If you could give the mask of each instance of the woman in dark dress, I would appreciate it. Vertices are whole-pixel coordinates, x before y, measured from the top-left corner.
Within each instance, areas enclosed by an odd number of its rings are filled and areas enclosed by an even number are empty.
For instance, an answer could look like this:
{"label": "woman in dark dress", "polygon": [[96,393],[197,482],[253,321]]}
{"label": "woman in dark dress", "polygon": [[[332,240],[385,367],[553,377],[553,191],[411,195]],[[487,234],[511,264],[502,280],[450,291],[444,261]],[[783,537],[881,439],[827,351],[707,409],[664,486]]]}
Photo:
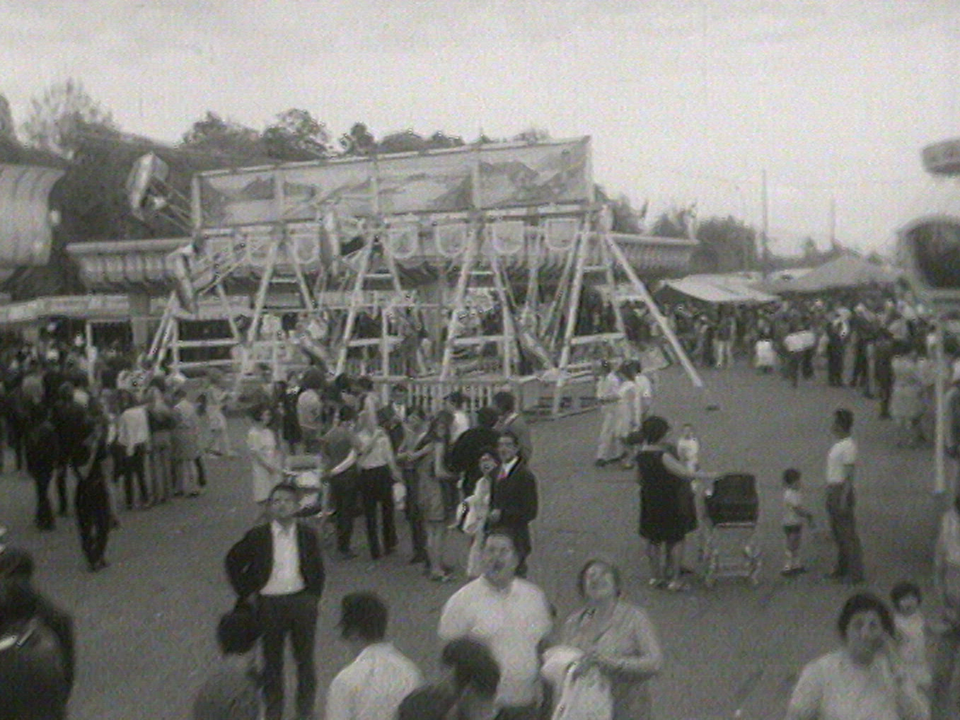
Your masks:
{"label": "woman in dark dress", "polygon": [[647,552],[653,575],[649,584],[675,591],[687,589],[680,579],[679,567],[674,555],[675,548],[690,530],[696,528],[696,518],[691,516],[690,501],[690,484],[692,480],[713,478],[715,474],[689,470],[676,456],[665,440],[671,426],[660,416],[651,416],[643,421],[639,435],[640,448],[636,458],[640,488],[640,514],[639,533],[647,542]]}

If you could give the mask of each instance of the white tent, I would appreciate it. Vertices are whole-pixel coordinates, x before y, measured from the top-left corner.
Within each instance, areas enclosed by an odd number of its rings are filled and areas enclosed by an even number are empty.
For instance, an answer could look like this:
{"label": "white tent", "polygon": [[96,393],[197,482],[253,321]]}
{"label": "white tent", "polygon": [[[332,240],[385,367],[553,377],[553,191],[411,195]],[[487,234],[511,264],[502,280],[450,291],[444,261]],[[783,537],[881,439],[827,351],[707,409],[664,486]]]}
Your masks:
{"label": "white tent", "polygon": [[759,304],[776,301],[778,297],[751,287],[752,279],[738,274],[700,274],[664,281],[662,287],[711,304]]}

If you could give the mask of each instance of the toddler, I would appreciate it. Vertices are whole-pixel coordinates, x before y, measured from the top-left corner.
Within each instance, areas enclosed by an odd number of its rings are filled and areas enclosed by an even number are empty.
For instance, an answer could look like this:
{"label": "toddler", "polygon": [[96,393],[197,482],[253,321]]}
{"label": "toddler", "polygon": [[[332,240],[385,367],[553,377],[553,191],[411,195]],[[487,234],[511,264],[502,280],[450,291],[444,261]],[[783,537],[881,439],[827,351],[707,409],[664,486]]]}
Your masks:
{"label": "toddler", "polygon": [[677,447],[678,459],[691,471],[695,471],[699,469],[699,463],[700,443],[698,439],[695,435],[691,424],[686,423],[682,425],[681,435],[677,443]]}
{"label": "toddler", "polygon": [[802,573],[806,570],[800,559],[800,552],[802,540],[802,527],[805,520],[811,527],[814,523],[812,513],[803,506],[800,471],[794,468],[789,468],[783,472],[784,493],[783,498],[783,512],[782,523],[785,536],[785,564],[781,573],[784,577]]}
{"label": "toddler", "polygon": [[925,694],[929,693],[931,686],[931,674],[926,655],[925,619],[921,611],[922,599],[921,591],[917,585],[908,581],[896,583],[891,592],[898,656],[907,674]]}

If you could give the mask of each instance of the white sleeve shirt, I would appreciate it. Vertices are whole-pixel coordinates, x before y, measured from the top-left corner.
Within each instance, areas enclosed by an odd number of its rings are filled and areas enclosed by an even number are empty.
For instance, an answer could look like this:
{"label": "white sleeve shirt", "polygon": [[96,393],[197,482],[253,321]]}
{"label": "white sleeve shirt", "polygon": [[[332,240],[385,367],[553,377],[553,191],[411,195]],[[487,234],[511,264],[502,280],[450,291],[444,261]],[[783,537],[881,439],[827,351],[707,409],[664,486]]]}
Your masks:
{"label": "white sleeve shirt", "polygon": [[369,645],[360,652],[354,662],[342,669],[332,681],[328,691],[325,720],[387,720],[396,716],[400,704],[405,697],[422,685],[422,677],[416,666],[389,642],[380,642]]}
{"label": "white sleeve shirt", "polygon": [[847,467],[855,465],[857,458],[857,446],[852,437],[847,437],[835,443],[831,448],[827,457],[826,484],[839,484],[845,481]]}
{"label": "white sleeve shirt", "polygon": [[275,520],[270,524],[273,541],[273,560],[271,574],[267,583],[261,591],[260,595],[287,595],[299,592],[306,587],[300,570],[299,553],[296,523],[286,530]]}

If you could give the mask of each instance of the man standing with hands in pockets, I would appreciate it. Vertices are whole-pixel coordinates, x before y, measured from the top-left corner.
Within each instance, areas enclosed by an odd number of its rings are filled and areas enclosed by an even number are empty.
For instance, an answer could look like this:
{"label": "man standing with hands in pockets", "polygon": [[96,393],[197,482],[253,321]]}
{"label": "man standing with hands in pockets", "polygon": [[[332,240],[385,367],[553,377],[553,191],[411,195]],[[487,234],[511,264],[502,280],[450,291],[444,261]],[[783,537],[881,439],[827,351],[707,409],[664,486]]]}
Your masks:
{"label": "man standing with hands in pockets", "polygon": [[297,720],[313,719],[317,680],[314,659],[314,645],[319,603],[325,578],[318,537],[313,529],[297,521],[296,516],[299,507],[297,486],[282,481],[272,489],[268,499],[270,522],[252,528],[226,555],[226,569],[231,584],[241,601],[255,601],[262,629],[262,646],[264,662],[264,692],[267,720],[281,720],[283,713],[283,663],[285,639],[289,635],[297,668]]}
{"label": "man standing with hands in pockets", "polygon": [[861,544],[856,528],[854,509],[855,505],[854,474],[857,457],[857,446],[851,435],[853,412],[846,408],[835,410],[832,429],[837,440],[828,452],[826,474],[826,508],[833,537],[837,547],[837,559],[835,569],[828,575],[830,579],[852,584],[862,583],[864,579]]}

